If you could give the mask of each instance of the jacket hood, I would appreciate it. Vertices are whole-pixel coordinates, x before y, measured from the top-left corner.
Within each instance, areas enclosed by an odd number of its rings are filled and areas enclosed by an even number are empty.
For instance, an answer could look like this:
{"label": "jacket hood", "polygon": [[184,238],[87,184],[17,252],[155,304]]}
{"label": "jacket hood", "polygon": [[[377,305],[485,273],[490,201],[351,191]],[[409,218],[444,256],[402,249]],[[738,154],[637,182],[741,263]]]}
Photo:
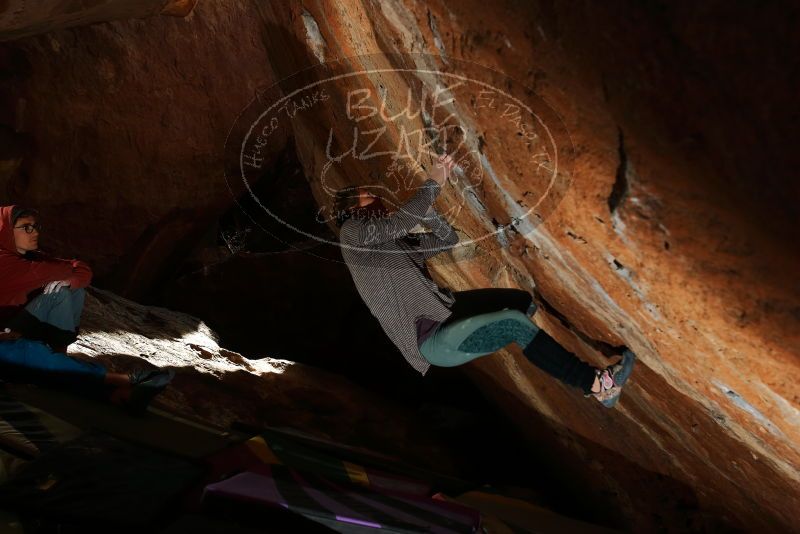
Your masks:
{"label": "jacket hood", "polygon": [[0,249],[12,252],[17,253],[13,234],[12,211],[16,205],[10,205],[8,206],[0,206]]}

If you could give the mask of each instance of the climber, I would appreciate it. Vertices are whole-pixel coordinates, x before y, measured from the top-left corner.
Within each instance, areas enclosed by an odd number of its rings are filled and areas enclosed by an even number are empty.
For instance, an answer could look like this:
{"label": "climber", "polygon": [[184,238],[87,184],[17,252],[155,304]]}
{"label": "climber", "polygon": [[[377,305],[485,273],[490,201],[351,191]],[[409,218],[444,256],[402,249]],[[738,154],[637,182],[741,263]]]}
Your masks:
{"label": "climber", "polygon": [[[635,356],[627,349],[621,361],[604,369],[595,369],[564,348],[528,319],[535,309],[529,294],[515,290],[488,289],[453,293],[437,286],[428,273],[425,260],[458,244],[458,236],[450,224],[434,209],[433,204],[454,167],[452,157],[444,155],[438,158],[434,171],[408,202],[391,215],[381,199],[362,187],[349,187],[337,191],[334,207],[340,232],[341,251],[359,293],[388,336],[398,348],[412,367],[424,375],[431,365],[453,367],[492,353],[513,342],[518,344],[528,360],[563,383],[580,388],[587,397],[592,396],[608,408],[614,406],[631,371]],[[426,227],[428,232],[411,232],[419,225]]]}
{"label": "climber", "polygon": [[161,371],[136,370],[129,374],[109,373],[102,365],[70,357],[66,354],[67,346],[76,339],[85,295],[85,288],[91,280],[92,272],[87,264],[75,259],[69,260],[52,257],[39,250],[38,239],[41,228],[38,211],[12,205],[0,207],[0,378],[57,384],[69,387],[83,385],[108,386],[112,389],[111,400],[127,405],[135,411],[141,409],[170,382],[175,373],[171,370]]}

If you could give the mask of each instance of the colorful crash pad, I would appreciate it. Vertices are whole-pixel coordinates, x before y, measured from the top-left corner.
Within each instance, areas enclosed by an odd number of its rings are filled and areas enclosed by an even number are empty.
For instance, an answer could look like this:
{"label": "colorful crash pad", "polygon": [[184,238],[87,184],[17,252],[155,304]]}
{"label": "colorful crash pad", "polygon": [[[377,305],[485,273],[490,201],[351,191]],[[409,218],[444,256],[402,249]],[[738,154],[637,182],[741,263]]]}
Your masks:
{"label": "colorful crash pad", "polygon": [[263,433],[217,454],[210,456],[207,461],[212,465],[213,477],[220,478],[228,474],[247,470],[256,473],[270,473],[269,467],[275,465],[285,465],[297,470],[316,474],[337,482],[350,483],[382,491],[403,493],[413,495],[430,495],[431,486],[424,482],[392,474],[351,461],[343,460],[333,454],[305,445],[290,437],[274,431],[264,431]]}
{"label": "colorful crash pad", "polygon": [[351,485],[345,486],[316,475],[304,473],[279,465],[272,465],[260,473],[246,472],[235,475],[225,480],[206,486],[203,500],[212,506],[222,501],[235,501],[248,507],[252,511],[259,508],[278,508],[290,511],[327,526],[339,532],[360,532],[377,529],[393,532],[415,533],[419,532],[456,533],[474,533],[480,526],[480,514],[474,510],[465,506],[426,497],[376,491]]}

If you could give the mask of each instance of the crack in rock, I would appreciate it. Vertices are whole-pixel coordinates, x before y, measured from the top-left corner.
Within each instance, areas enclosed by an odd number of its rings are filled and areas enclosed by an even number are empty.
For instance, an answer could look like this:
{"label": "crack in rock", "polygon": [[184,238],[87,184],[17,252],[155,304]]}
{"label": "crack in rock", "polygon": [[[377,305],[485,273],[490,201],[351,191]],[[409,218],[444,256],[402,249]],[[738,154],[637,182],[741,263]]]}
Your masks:
{"label": "crack in rock", "polygon": [[624,136],[621,128],[618,128],[618,146],[619,162],[614,183],[608,199],[609,210],[613,215],[624,201],[627,195],[629,187],[627,176],[629,168],[629,164],[624,144]]}

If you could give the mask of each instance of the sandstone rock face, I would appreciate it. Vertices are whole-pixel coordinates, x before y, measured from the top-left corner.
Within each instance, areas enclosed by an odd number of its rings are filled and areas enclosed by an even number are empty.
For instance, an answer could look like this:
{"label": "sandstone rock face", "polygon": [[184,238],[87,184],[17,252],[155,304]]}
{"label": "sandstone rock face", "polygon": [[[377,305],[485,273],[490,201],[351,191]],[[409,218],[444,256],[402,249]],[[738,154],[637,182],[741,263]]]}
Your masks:
{"label": "sandstone rock face", "polygon": [[[740,53],[754,46],[769,65],[782,55],[779,39],[737,43],[743,22],[765,30],[775,13],[738,11],[725,20],[715,19],[712,7],[696,14],[629,3],[613,8],[594,3],[575,5],[461,2],[406,2],[289,3],[262,5],[276,76],[286,78],[306,66],[327,62],[301,81],[364,71],[360,77],[339,77],[327,91],[333,101],[368,87],[395,113],[404,109],[409,86],[447,84],[446,75],[460,58],[491,67],[530,87],[560,115],[573,147],[568,191],[542,224],[520,224],[508,247],[483,246],[479,255],[435,266],[435,273],[455,289],[508,285],[537,290],[544,308],[535,321],[586,360],[605,365],[597,346],[629,346],[640,358],[634,377],[617,411],[607,411],[549,379],[513,352],[477,360],[468,370],[488,394],[538,440],[543,432],[530,424],[536,412],[554,429],[562,448],[587,461],[637,530],[655,529],[658,476],[692,487],[702,508],[739,525],[756,530],[798,528],[795,509],[799,498],[800,422],[799,400],[797,252],[775,243],[778,238],[797,239],[796,187],[786,141],[788,121],[764,122],[781,114],[781,105],[797,110],[790,96],[791,79],[779,75],[751,93],[747,83],[759,78],[759,59]],[[538,191],[532,154],[490,120],[483,121],[475,103],[465,99],[447,108],[473,139],[472,161],[498,177],[480,190],[480,205],[459,200],[459,185],[446,189],[438,207],[464,206],[454,221],[463,238],[473,238],[519,215],[525,191]],[[321,204],[330,202],[321,176],[330,157],[329,135],[341,154],[360,118],[320,105],[311,113],[297,113],[292,124],[307,175]],[[330,184],[389,183],[386,175],[370,174],[372,160],[341,162],[325,175]],[[433,60],[392,56],[415,51],[440,56]],[[772,163],[761,142],[784,148]],[[399,131],[372,149],[396,147]],[[779,23],[774,31],[794,42],[788,25]],[[760,163],[770,166],[769,178],[753,175]],[[409,127],[424,128],[424,115],[408,119]],[[299,86],[289,79],[282,88]]]}
{"label": "sandstone rock face", "polygon": [[[465,1],[286,2],[204,2],[184,19],[156,17],[53,32],[16,42],[8,60],[17,74],[4,91],[2,115],[9,136],[28,149],[27,157],[4,156],[2,195],[42,207],[65,223],[54,229],[55,247],[89,258],[111,286],[135,296],[160,278],[231,203],[223,145],[237,115],[254,98],[268,103],[319,79],[337,76],[324,94],[303,93],[291,118],[269,133],[252,179],[269,172],[271,160],[292,136],[313,194],[322,207],[330,202],[330,188],[364,182],[405,195],[380,159],[348,158],[326,167],[332,153],[345,154],[359,118],[343,112],[349,92],[368,88],[395,113],[406,108],[407,96],[442,85],[467,62],[497,86],[530,102],[545,102],[564,158],[554,197],[544,188],[534,140],[527,146],[523,122],[508,121],[507,107],[483,116],[480,93],[444,106],[446,119],[465,128],[463,164],[479,170],[483,185],[470,197],[462,183],[445,188],[438,208],[460,207],[453,220],[464,242],[491,235],[433,265],[432,274],[455,289],[495,286],[534,289],[542,306],[534,320],[567,347],[595,365],[607,365],[603,351],[627,345],[639,355],[636,371],[617,409],[611,412],[552,381],[513,350],[475,361],[466,369],[486,394],[577,482],[598,489],[598,498],[625,519],[620,525],[636,531],[700,529],[728,525],[756,531],[797,530],[800,495],[800,338],[800,289],[797,285],[799,222],[793,117],[797,117],[796,70],[784,65],[796,49],[796,6],[742,7],[712,1],[692,9],[640,3]],[[371,149],[396,148],[403,133],[395,123]],[[406,119],[407,131],[425,129],[431,118],[419,113]],[[521,217],[532,205],[543,217]],[[246,185],[232,180],[236,197]],[[362,125],[379,128],[372,115]]]}
{"label": "sandstone rock face", "polygon": [[13,39],[68,27],[108,21],[132,18],[142,18],[157,14],[173,16],[187,16],[191,11],[198,0],[107,0],[84,2],[80,1],[42,0],[31,2],[24,0],[6,0],[0,6],[0,40]]}

